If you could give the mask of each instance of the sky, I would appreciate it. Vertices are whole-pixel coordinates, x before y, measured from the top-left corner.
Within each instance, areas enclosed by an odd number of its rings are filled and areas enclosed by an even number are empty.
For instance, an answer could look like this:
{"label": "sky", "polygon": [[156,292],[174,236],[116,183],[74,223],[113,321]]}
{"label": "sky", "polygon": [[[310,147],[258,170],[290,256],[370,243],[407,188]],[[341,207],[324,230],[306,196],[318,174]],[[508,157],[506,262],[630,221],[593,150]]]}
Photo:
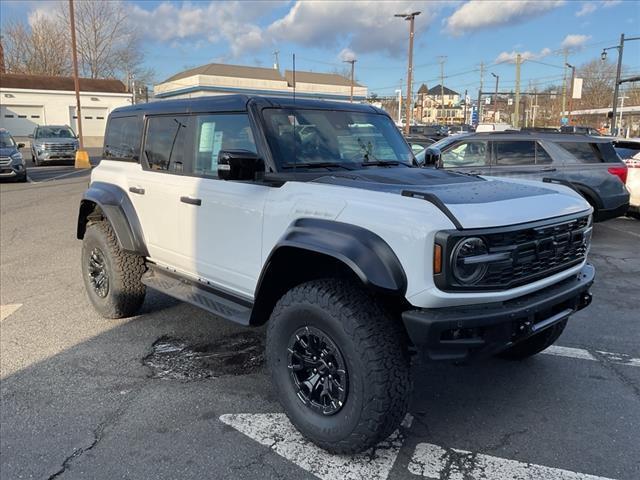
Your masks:
{"label": "sky", "polygon": [[[480,83],[480,63],[485,63],[484,90],[492,91],[495,85],[494,73],[500,77],[500,91],[512,91],[515,83],[515,54],[520,53],[525,60],[520,71],[524,90],[531,84],[539,88],[562,83],[565,47],[569,53],[568,62],[577,66],[599,57],[603,48],[618,44],[622,32],[628,37],[640,36],[640,0],[566,0],[338,1],[173,1],[129,0],[124,2],[130,11],[129,18],[142,37],[146,66],[155,69],[157,81],[161,81],[182,70],[212,62],[269,67],[274,63],[274,51],[279,50],[280,69],[291,69],[294,52],[297,70],[328,72],[346,69],[345,60],[356,59],[355,70],[358,81],[380,96],[394,95],[396,89],[406,88],[408,34],[408,22],[394,14],[421,11],[415,22],[414,69],[414,92],[424,82],[429,88],[440,83],[440,61],[444,62],[445,85],[461,93],[466,89],[475,97]],[[2,1],[0,7],[2,21],[28,18],[49,7],[46,1]],[[628,73],[640,74],[640,40],[625,43],[624,64]],[[612,50],[608,59],[617,60],[616,51]]]}

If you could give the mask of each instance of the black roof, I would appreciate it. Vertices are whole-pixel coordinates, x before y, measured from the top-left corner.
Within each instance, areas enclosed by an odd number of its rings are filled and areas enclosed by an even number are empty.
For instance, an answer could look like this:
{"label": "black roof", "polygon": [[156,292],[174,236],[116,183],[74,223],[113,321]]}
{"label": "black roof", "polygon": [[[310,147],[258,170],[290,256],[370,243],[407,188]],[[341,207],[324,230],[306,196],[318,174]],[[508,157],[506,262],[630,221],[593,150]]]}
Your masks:
{"label": "black roof", "polygon": [[292,98],[294,97],[275,97],[252,95],[237,94],[231,95],[211,96],[181,99],[163,100],[117,108],[112,113],[123,114],[140,113],[144,114],[155,113],[169,113],[228,112],[238,112],[247,111],[249,102],[254,102],[263,108],[299,108],[350,111],[368,113],[382,113],[386,115],[385,111],[367,104],[362,104],[332,101]]}
{"label": "black roof", "polygon": [[435,86],[428,90],[428,94],[431,95],[440,95],[442,91],[445,95],[459,95],[459,93],[445,86],[443,87],[439,84]]}

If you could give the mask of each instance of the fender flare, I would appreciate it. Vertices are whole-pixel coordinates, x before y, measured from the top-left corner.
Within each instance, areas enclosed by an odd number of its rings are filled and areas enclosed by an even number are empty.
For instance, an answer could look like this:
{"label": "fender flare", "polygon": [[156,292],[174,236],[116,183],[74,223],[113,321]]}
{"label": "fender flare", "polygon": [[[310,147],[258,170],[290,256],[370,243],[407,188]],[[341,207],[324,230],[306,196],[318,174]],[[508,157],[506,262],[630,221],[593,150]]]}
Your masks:
{"label": "fender flare", "polygon": [[330,256],[343,263],[353,271],[366,287],[387,293],[405,296],[407,286],[407,277],[399,260],[390,246],[378,235],[362,227],[331,220],[308,218],[295,220],[272,250],[262,270],[255,292],[258,298],[265,277],[274,258],[281,248],[292,247]]}
{"label": "fender flare", "polygon": [[89,216],[97,205],[113,228],[120,247],[124,250],[144,256],[149,256],[139,220],[134,207],[126,192],[121,188],[112,184],[101,182],[93,182],[84,194],[80,204],[77,228],[77,238],[83,240]]}

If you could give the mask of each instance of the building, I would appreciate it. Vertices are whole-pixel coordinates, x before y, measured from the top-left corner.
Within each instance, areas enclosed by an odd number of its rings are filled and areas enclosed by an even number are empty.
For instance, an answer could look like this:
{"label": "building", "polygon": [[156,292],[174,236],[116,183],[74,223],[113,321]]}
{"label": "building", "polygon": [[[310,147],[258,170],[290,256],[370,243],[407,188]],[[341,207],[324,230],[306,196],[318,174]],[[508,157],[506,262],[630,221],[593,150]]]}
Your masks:
{"label": "building", "polygon": [[[56,77],[13,74],[0,74],[0,126],[10,131],[14,137],[26,137],[33,132],[37,125],[68,125],[77,133],[76,99],[75,94],[74,81],[73,77]],[[115,108],[131,104],[131,95],[121,81],[112,79],[95,79],[81,78],[79,82],[83,133],[85,146],[94,147],[102,145],[108,115]]]}
{"label": "building", "polygon": [[414,118],[419,122],[430,124],[436,123],[441,124],[457,124],[464,123],[464,110],[459,93],[439,84],[429,89],[423,83],[418,91],[416,102],[414,109]]}
{"label": "building", "polygon": [[[218,95],[238,93],[278,96],[291,96],[294,92],[294,72],[286,70],[283,76],[278,69],[212,63],[181,72],[154,86],[154,97],[159,98],[187,98],[210,95]],[[295,95],[303,98],[349,101],[351,89],[351,80],[337,74],[295,71]],[[364,101],[367,97],[367,87],[354,82],[354,101]]]}

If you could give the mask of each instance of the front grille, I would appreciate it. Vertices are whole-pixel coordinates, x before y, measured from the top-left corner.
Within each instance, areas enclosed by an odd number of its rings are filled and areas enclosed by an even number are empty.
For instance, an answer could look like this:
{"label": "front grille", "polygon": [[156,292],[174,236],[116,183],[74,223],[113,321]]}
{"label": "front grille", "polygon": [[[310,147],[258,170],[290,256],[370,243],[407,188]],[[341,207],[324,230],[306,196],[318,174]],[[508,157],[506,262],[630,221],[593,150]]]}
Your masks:
{"label": "front grille", "polygon": [[8,166],[11,162],[11,158],[9,157],[0,157],[0,166]]}
{"label": "front grille", "polygon": [[51,152],[64,152],[71,151],[75,150],[75,143],[43,143],[43,150]]}
{"label": "front grille", "polygon": [[493,287],[510,288],[537,280],[580,263],[585,259],[588,249],[590,237],[589,215],[572,220],[527,228],[524,229],[487,235],[483,237],[487,242],[490,253],[511,252],[511,259],[490,263],[486,274],[477,285],[485,287]]}

